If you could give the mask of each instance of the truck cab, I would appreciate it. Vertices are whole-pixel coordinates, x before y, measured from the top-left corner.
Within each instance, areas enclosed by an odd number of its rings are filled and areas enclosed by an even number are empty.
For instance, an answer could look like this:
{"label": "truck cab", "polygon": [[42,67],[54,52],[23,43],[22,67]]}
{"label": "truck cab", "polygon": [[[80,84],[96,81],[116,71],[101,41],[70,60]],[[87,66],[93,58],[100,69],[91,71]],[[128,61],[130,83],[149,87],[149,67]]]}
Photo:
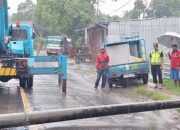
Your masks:
{"label": "truck cab", "polygon": [[146,55],[145,43],[144,39],[134,38],[128,38],[118,42],[106,43],[105,44],[106,51],[110,58],[109,68],[108,77],[109,87],[113,87],[113,85],[127,87],[128,85],[128,81],[131,79],[142,79],[144,84],[147,84],[148,82],[148,63]]}
{"label": "truck cab", "polygon": [[58,55],[56,54],[61,53],[62,47],[62,38],[59,36],[48,36],[46,40],[46,45],[47,43],[46,48],[47,55]]}
{"label": "truck cab", "polygon": [[9,35],[10,39],[7,45],[8,49],[7,48],[8,52],[9,53],[13,55],[17,55],[21,57],[28,57],[33,56],[33,47],[32,34],[30,28],[26,25],[21,24],[18,22],[17,21],[16,25],[11,25],[9,31]]}

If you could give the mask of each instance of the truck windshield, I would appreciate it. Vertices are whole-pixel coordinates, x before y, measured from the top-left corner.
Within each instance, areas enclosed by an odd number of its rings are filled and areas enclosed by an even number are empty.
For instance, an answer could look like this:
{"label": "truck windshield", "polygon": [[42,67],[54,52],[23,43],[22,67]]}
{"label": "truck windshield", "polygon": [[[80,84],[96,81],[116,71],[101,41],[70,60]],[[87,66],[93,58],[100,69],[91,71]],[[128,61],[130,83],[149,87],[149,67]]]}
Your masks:
{"label": "truck windshield", "polygon": [[52,40],[48,40],[47,43],[47,44],[51,44],[60,45],[61,43],[61,41]]}
{"label": "truck windshield", "polygon": [[138,53],[138,45],[136,44],[130,44],[129,47],[130,51],[130,55],[135,57],[140,58],[139,54]]}
{"label": "truck windshield", "polygon": [[22,29],[17,29],[19,30],[13,29],[12,32],[12,37],[11,35],[12,41],[26,41],[27,39],[27,34],[26,30]]}

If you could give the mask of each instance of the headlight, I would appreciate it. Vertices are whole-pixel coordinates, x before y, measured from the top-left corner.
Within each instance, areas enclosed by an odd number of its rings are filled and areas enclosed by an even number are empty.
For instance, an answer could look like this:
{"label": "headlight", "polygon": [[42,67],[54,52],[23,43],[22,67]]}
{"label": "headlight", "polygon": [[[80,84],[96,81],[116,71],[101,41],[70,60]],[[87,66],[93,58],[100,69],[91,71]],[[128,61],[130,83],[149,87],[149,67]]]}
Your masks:
{"label": "headlight", "polygon": [[16,64],[14,62],[13,67],[14,68],[16,68]]}

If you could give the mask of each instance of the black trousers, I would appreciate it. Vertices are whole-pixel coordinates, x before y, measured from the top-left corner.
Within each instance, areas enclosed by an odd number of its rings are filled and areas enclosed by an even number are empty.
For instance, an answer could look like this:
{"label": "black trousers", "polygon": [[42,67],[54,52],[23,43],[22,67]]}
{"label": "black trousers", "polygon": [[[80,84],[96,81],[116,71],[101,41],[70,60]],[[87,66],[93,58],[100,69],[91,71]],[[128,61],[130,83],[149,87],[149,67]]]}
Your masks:
{"label": "black trousers", "polygon": [[153,81],[156,85],[158,83],[157,76],[159,80],[159,84],[163,84],[162,73],[162,69],[161,71],[160,65],[151,65],[151,71],[153,79]]}
{"label": "black trousers", "polygon": [[97,73],[97,78],[95,84],[96,89],[97,88],[99,84],[99,82],[102,76],[102,86],[100,87],[104,88],[106,84],[107,76],[108,70],[102,69],[104,70],[98,70]]}

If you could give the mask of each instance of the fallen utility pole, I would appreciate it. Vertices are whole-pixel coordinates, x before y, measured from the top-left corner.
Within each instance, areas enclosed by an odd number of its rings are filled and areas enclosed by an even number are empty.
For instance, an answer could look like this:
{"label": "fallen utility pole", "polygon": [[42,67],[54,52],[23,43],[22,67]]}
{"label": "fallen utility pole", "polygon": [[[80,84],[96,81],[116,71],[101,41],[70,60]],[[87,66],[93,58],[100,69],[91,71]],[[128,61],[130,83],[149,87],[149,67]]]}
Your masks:
{"label": "fallen utility pole", "polygon": [[0,115],[0,128],[15,127],[20,126],[24,126],[24,124],[32,125],[37,124],[48,123],[52,122],[65,121],[79,119],[90,118],[94,117],[107,116],[114,115],[131,113],[140,112],[151,111],[156,110],[169,109],[176,108],[180,108],[180,100],[170,100],[166,101],[161,101],[149,102],[145,102],[126,104],[122,104],[110,105],[100,106],[86,107],[80,108],[64,109],[56,110],[42,111],[36,112],[22,113],[6,114]]}

